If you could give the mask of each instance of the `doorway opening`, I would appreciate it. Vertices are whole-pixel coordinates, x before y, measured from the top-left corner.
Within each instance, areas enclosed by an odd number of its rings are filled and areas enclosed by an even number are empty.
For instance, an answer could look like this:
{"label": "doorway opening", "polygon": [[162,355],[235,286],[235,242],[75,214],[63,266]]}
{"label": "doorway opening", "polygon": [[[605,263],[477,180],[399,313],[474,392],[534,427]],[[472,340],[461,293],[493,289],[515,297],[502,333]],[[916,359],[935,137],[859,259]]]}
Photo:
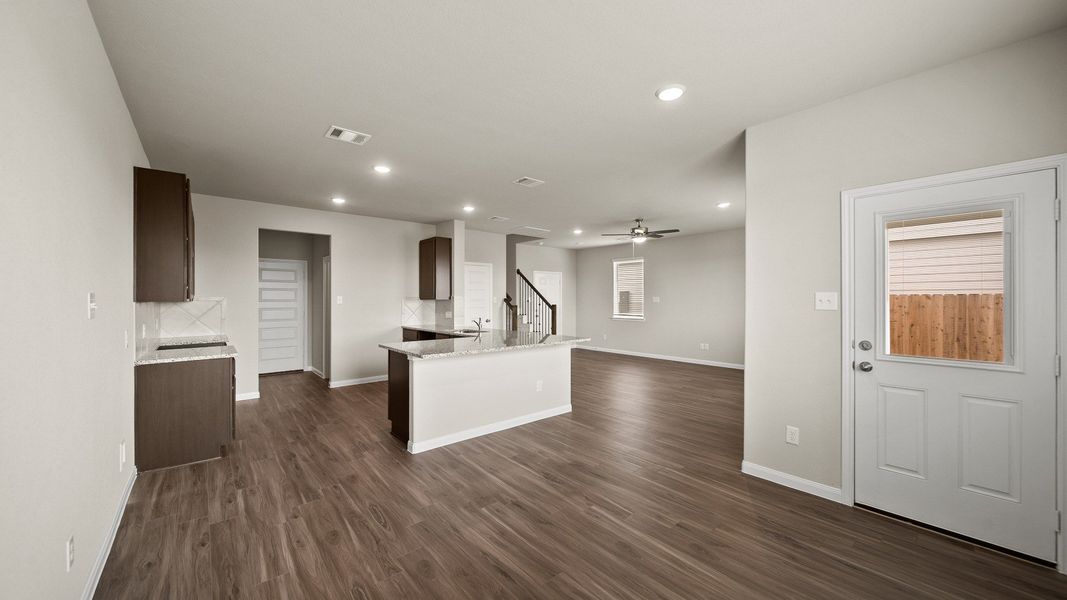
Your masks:
{"label": "doorway opening", "polygon": [[324,379],[329,379],[330,367],[330,236],[324,235],[265,229],[259,229],[258,304],[257,308],[259,367],[259,375],[298,371],[310,371]]}

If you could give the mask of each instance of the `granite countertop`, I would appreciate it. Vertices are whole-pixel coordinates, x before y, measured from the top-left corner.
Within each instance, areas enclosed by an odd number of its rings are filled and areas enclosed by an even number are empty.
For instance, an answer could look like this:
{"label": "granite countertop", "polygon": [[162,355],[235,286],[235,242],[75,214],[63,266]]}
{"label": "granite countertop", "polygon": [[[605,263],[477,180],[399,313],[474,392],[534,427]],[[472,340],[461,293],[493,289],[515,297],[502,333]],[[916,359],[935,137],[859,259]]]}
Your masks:
{"label": "granite countertop", "polygon": [[134,362],[135,366],[164,363],[227,358],[232,358],[237,356],[236,348],[231,345],[191,348],[178,348],[166,350],[158,350],[158,346],[184,345],[214,343],[228,343],[228,336],[221,334],[219,335],[197,336],[162,338],[156,340],[155,349],[139,354]]}
{"label": "granite countertop", "polygon": [[[450,339],[385,343],[379,344],[380,348],[405,354],[411,359],[430,359],[479,354],[480,353],[495,352],[587,342],[591,339],[560,335],[551,335],[538,332],[527,332],[493,329],[485,329],[481,335],[474,334]],[[454,333],[454,330],[440,330],[440,333]]]}

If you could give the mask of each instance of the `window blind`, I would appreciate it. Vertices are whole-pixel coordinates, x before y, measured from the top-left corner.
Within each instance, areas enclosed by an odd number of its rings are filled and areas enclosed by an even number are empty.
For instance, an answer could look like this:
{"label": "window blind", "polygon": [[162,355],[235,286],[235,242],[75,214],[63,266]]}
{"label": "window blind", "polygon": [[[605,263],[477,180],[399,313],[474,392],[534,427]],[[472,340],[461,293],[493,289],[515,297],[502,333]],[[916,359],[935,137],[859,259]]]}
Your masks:
{"label": "window blind", "polygon": [[644,317],[644,262],[642,258],[634,259],[617,259],[613,261],[614,280],[613,303],[613,317],[625,319],[639,319]]}

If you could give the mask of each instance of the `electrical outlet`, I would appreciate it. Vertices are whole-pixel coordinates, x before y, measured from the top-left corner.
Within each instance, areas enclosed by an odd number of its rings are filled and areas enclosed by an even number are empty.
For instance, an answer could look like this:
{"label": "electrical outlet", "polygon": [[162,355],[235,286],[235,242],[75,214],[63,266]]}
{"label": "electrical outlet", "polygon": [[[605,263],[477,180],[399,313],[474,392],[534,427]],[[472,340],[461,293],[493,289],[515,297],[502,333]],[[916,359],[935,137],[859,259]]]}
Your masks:
{"label": "electrical outlet", "polygon": [[838,296],[836,292],[815,292],[815,310],[832,311],[838,310]]}
{"label": "electrical outlet", "polygon": [[710,350],[710,346],[709,343],[700,343],[699,345],[699,349],[702,350]]}
{"label": "electrical outlet", "polygon": [[452,319],[453,317],[453,312],[451,311],[446,311],[445,314],[445,318],[448,319]]}
{"label": "electrical outlet", "polygon": [[124,469],[127,460],[126,449],[126,443],[124,440],[119,443],[119,472],[121,473]]}
{"label": "electrical outlet", "polygon": [[124,329],[124,348],[128,349],[129,345],[129,333],[128,329]]}
{"label": "electrical outlet", "polygon": [[537,380],[536,383],[536,391],[538,392],[542,392],[543,390],[543,380]]}
{"label": "electrical outlet", "polygon": [[90,291],[87,296],[87,318],[91,320],[95,318],[97,306],[96,298],[95,293]]}
{"label": "electrical outlet", "polygon": [[74,563],[74,537],[72,534],[68,539],[66,543],[66,548],[65,552],[66,560],[66,571],[69,572],[71,571]]}
{"label": "electrical outlet", "polygon": [[608,338],[608,336],[605,332],[603,335],[603,340],[607,340]]}
{"label": "electrical outlet", "polygon": [[146,338],[146,324],[142,323],[141,334],[141,338],[144,339]]}
{"label": "electrical outlet", "polygon": [[799,428],[794,426],[790,426],[786,425],[786,443],[793,445],[799,445]]}
{"label": "electrical outlet", "polygon": [[655,303],[660,303],[661,300],[659,296],[653,296],[652,298],[652,302]]}

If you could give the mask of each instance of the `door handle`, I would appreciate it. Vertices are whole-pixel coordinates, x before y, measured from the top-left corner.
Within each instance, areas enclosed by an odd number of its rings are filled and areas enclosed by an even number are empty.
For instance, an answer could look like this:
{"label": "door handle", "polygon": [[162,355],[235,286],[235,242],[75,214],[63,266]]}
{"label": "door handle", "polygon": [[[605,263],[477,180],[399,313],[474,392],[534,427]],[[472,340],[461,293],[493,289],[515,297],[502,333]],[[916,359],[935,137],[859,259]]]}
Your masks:
{"label": "door handle", "polygon": [[865,372],[869,372],[873,371],[873,366],[870,362],[864,361],[859,363],[858,367],[860,371]]}

